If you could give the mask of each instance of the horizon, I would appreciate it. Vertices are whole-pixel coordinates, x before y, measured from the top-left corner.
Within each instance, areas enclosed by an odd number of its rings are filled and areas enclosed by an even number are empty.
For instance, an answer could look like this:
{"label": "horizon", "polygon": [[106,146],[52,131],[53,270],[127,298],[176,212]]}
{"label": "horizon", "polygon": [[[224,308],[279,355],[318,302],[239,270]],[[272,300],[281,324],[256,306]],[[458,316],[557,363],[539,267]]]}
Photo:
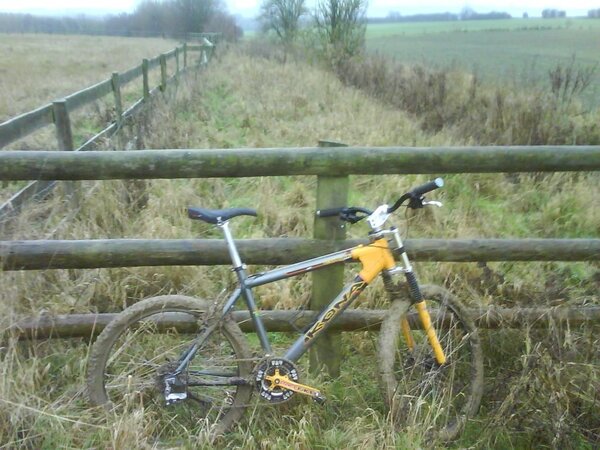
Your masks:
{"label": "horizon", "polygon": [[[589,10],[600,7],[595,1],[581,0],[567,3],[563,0],[559,1],[531,0],[523,4],[514,2],[501,2],[497,3],[493,0],[487,0],[479,4],[473,4],[463,0],[447,2],[440,2],[433,0],[423,2],[418,6],[406,6],[392,0],[374,0],[368,3],[367,18],[383,18],[392,12],[400,13],[403,17],[419,14],[453,13],[458,14],[465,8],[470,8],[479,13],[498,12],[506,12],[515,18],[520,18],[525,13],[534,17],[540,17],[543,9],[553,9],[564,10],[569,17],[585,16]],[[41,0],[23,0],[16,5],[13,0],[0,0],[0,13],[19,13],[43,16],[70,16],[83,15],[95,17],[125,13],[132,13],[139,1],[137,0],[105,0],[101,3],[78,0],[55,0],[52,7],[48,7],[48,2]],[[254,18],[258,15],[260,0],[225,0],[226,9],[233,15],[248,19]],[[309,7],[313,6],[316,1],[310,0]],[[89,2],[91,6],[81,6]],[[92,6],[99,3],[103,6]]]}

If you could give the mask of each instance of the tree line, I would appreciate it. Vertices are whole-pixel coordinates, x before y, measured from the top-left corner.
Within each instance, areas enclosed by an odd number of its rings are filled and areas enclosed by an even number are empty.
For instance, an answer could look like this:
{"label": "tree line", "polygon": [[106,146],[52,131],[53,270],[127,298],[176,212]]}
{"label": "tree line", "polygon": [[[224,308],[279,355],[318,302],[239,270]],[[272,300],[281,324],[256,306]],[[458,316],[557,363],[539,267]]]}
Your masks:
{"label": "tree line", "polygon": [[92,17],[81,15],[74,17],[48,17],[14,13],[0,13],[0,32],[11,33],[89,34],[96,35],[139,36],[145,37],[158,36],[180,38],[187,33],[210,32],[221,32],[226,40],[238,40],[244,32],[237,24],[234,17],[226,11],[225,4],[217,0],[142,0],[132,13],[123,13],[99,17]]}
{"label": "tree line", "polygon": [[592,9],[588,11],[588,18],[600,18],[600,8],[596,9]]}

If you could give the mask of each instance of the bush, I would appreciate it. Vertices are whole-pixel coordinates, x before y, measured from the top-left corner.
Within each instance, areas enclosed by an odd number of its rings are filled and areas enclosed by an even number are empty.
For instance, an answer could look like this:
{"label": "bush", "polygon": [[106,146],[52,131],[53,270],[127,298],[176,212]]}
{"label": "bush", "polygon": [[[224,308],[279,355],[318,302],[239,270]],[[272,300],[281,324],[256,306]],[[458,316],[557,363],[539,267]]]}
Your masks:
{"label": "bush", "polygon": [[326,57],[335,65],[363,52],[365,43],[366,22],[365,17],[367,5],[366,0],[319,0],[314,17],[316,31],[319,37],[321,49]]}
{"label": "bush", "polygon": [[336,68],[338,77],[346,84],[357,87],[382,100],[417,116],[422,129],[429,132],[438,132],[443,129],[451,132],[459,142],[476,143],[483,145],[552,145],[585,144],[594,145],[600,143],[600,131],[597,118],[593,114],[585,113],[575,98],[590,84],[586,69],[580,69],[560,67],[551,72],[551,88],[541,86],[527,91],[509,86],[484,87],[476,76],[452,69],[437,70],[416,66],[396,65],[381,57],[371,57],[341,61]]}

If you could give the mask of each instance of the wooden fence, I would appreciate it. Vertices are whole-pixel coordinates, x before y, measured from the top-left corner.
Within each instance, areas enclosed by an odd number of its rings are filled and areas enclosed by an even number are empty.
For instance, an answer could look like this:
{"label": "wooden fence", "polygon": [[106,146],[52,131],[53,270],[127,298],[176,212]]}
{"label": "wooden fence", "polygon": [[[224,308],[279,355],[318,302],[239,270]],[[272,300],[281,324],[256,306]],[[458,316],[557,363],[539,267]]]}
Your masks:
{"label": "wooden fence", "polygon": [[[59,149],[65,151],[87,151],[95,149],[102,140],[116,133],[128,119],[139,113],[152,97],[166,90],[169,85],[174,83],[191,68],[196,69],[207,64],[214,51],[213,44],[204,39],[201,45],[190,45],[186,43],[152,59],[145,59],[138,65],[122,73],[114,72],[110,78],[32,111],[13,118],[0,124],[0,148],[22,139],[44,127],[54,125]],[[114,119],[111,124],[76,148],[74,143],[72,123],[70,114],[86,105],[97,101],[112,94],[114,101]],[[17,212],[25,202],[33,197],[46,195],[56,185],[55,180],[41,180],[37,179],[0,205],[0,218]],[[127,109],[123,110],[122,87],[141,78],[142,82],[140,89],[141,98],[137,100]],[[150,88],[149,76],[150,70],[160,68],[160,85]],[[199,52],[196,63],[191,65],[190,52]],[[175,61],[175,68],[172,74],[168,73],[167,66],[170,61]]]}
{"label": "wooden fence", "polygon": [[[586,171],[600,171],[600,146],[427,148],[388,147],[384,148],[335,147],[332,143],[323,142],[319,148],[298,148],[197,150],[152,150],[77,153],[41,151],[0,151],[0,180],[85,180],[277,176],[286,175],[317,175],[317,204],[319,208],[339,206],[347,202],[348,176],[352,174],[415,174]],[[25,270],[137,266],[227,264],[229,260],[225,244],[220,240],[128,240],[38,241],[0,242],[0,267],[4,270]],[[600,239],[440,240],[407,240],[407,249],[415,260],[468,261],[600,260]],[[250,264],[284,264],[355,245],[356,241],[345,241],[336,218],[320,219],[313,239],[265,239],[240,241],[241,255]],[[108,320],[110,316],[82,315],[75,317],[42,318],[22,321],[14,326],[23,336],[36,337],[88,335]],[[474,311],[479,324],[506,324],[510,326],[534,322],[541,323],[544,319],[580,321],[596,320],[600,317],[597,307],[585,310],[564,310]],[[311,360],[317,363],[327,361],[330,373],[336,375],[339,365],[339,355],[336,337],[332,335],[311,353]],[[323,299],[318,293],[323,282],[332,290],[339,289],[339,273],[325,271],[340,271],[339,266],[316,272],[324,281],[314,282],[311,309],[319,310]],[[380,321],[384,311],[364,311],[348,317],[350,325],[341,323],[341,329],[351,330],[371,326]],[[283,317],[297,312],[264,313],[269,330],[281,330]],[[308,311],[302,316],[307,320],[315,313]]]}
{"label": "wooden fence", "polygon": [[[534,328],[544,328],[550,325],[558,325],[567,323],[572,327],[600,321],[600,306],[580,308],[559,307],[551,308],[498,308],[494,307],[470,309],[468,311],[478,327],[483,329],[520,328],[526,324]],[[13,334],[22,339],[73,338],[92,338],[101,332],[118,314],[75,314],[30,318],[19,321],[12,326],[11,330]],[[289,332],[307,328],[317,317],[318,311],[300,310],[278,310],[274,311],[261,311],[261,317],[267,330],[273,332]],[[357,331],[361,330],[378,331],[387,311],[382,310],[348,309],[331,326],[331,331]],[[159,322],[166,328],[174,326],[181,332],[194,332],[197,328],[197,321],[191,320],[188,315],[173,313],[162,318]],[[233,317],[244,332],[254,332],[254,328],[250,315],[247,311],[233,311]],[[409,318],[410,323],[415,329],[421,327],[416,313],[410,313]]]}

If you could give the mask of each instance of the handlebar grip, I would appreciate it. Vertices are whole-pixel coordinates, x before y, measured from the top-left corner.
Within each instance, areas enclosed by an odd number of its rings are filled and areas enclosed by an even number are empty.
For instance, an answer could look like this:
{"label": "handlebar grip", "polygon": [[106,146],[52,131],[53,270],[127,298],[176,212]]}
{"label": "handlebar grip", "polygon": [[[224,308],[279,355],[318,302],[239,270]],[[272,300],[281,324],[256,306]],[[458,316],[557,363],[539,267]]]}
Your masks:
{"label": "handlebar grip", "polygon": [[336,217],[340,215],[346,208],[347,207],[336,207],[338,208],[333,208],[317,210],[316,212],[316,216],[321,218],[330,217]]}
{"label": "handlebar grip", "polygon": [[413,189],[410,193],[415,196],[420,197],[425,194],[436,189],[443,187],[444,183],[442,178],[437,178],[434,180],[426,183]]}

